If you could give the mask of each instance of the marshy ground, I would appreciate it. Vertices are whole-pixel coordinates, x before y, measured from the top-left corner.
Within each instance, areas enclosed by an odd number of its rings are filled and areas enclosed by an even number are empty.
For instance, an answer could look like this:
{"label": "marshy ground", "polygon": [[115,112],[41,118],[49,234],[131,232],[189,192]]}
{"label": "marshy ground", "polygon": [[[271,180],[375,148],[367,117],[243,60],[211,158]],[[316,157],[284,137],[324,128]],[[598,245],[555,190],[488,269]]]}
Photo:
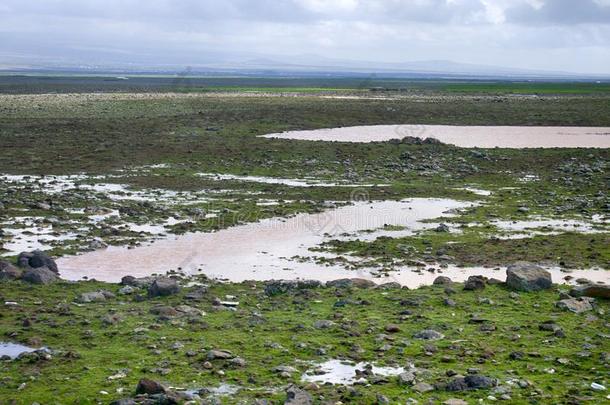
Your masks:
{"label": "marshy ground", "polygon": [[[331,274],[333,268],[384,283],[393,274],[435,274],[464,267],[478,267],[484,275],[504,279],[504,267],[522,259],[555,269],[554,283],[574,282],[579,271],[590,271],[591,280],[609,281],[610,255],[608,225],[608,148],[488,149],[394,141],[361,144],[269,139],[260,135],[293,130],[392,124],[572,126],[610,127],[610,100],[604,87],[541,85],[535,88],[509,85],[446,87],[416,84],[407,91],[372,92],[347,83],[296,83],[292,89],[250,82],[248,87],[228,87],[224,82],[205,89],[147,82],[130,89],[96,81],[47,83],[36,89],[20,87],[19,81],[0,80],[0,108],[0,255],[12,262],[21,251],[43,248],[56,258],[108,247],[135,246],[195,232],[216,232],[269,219],[320,215],[353,206],[407,200],[454,201],[460,208],[423,218],[415,227],[407,215],[372,225],[328,231],[319,221],[312,229],[321,236],[300,255],[281,259],[288,279],[291,267],[311,266]],[[0,399],[20,403],[103,403],[131,395],[139,378],[149,377],[186,390],[212,389],[209,395],[224,403],[251,402],[256,398],[282,402],[288,385],[308,386],[301,376],[325,361],[340,359],[418,371],[415,383],[406,385],[393,375],[350,386],[317,384],[307,389],[317,402],[404,403],[410,400],[438,403],[454,397],[471,402],[508,395],[513,403],[601,402],[608,393],[590,387],[592,383],[608,386],[608,301],[598,300],[591,311],[578,315],[555,308],[560,286],[545,292],[513,294],[503,286],[491,285],[478,292],[430,287],[409,291],[402,289],[314,288],[269,296],[262,282],[240,282],[222,284],[206,279],[170,298],[147,299],[143,290],[121,296],[119,286],[92,281],[35,286],[3,281],[1,288],[0,340],[49,347],[53,355],[1,362]],[[498,379],[498,386],[456,393],[441,389],[454,372],[465,375],[469,373]],[[112,291],[115,297],[96,303],[73,303],[83,293],[102,289]],[[417,331],[435,328],[445,337],[432,343],[413,338]],[[233,359],[205,362],[211,349],[228,349]],[[158,304],[172,309],[188,304],[188,316],[174,310],[166,317],[152,310]],[[134,275],[164,272],[133,260]],[[552,321],[566,333],[558,337],[539,325]],[[81,276],[95,278],[94,265],[83,260]],[[240,302],[237,307],[220,305],[215,299]],[[435,389],[413,390],[417,383],[428,384]],[[47,95],[46,90],[59,88],[72,91]],[[197,299],[188,298],[189,292],[204,288]],[[279,366],[291,367],[285,375],[273,369]],[[388,324],[399,325],[396,332],[386,332]]]}

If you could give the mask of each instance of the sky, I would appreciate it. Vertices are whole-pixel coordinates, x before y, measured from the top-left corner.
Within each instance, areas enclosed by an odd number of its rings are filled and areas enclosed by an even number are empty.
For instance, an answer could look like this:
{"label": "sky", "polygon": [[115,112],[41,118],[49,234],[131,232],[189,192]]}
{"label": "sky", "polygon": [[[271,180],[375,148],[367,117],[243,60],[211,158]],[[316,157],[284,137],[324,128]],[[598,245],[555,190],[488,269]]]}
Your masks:
{"label": "sky", "polygon": [[448,60],[463,63],[555,71],[610,74],[610,0],[28,0],[0,0],[0,66],[18,65],[38,61],[55,64],[69,63],[94,64],[128,63],[150,65],[213,65],[255,59],[269,59],[287,62],[320,64],[327,58],[348,61],[372,61],[378,63],[399,63],[430,60]]}

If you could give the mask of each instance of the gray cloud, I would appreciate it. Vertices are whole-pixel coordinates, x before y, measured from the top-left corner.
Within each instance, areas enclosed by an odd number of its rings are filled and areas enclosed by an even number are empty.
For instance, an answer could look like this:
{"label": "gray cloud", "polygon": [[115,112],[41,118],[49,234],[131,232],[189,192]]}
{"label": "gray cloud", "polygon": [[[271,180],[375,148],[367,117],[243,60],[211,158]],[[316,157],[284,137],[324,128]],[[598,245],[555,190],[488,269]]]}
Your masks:
{"label": "gray cloud", "polygon": [[3,0],[0,6],[0,65],[35,57],[47,60],[77,60],[82,63],[127,62],[141,63],[208,64],[215,61],[254,58],[268,55],[289,61],[298,54],[318,54],[321,60],[325,57],[386,62],[399,62],[430,59],[451,59],[462,62],[557,70],[610,73],[610,0],[222,0],[79,0]]}

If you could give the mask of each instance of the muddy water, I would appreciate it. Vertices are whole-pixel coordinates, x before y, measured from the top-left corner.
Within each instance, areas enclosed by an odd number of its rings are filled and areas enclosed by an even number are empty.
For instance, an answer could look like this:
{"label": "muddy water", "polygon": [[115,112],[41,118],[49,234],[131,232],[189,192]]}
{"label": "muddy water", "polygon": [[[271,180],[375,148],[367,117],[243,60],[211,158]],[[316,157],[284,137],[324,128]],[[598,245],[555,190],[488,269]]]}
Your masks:
{"label": "muddy water", "polygon": [[491,148],[495,147],[510,148],[551,148],[555,147],[568,148],[584,147],[591,148],[610,148],[610,127],[541,127],[509,126],[456,126],[434,125],[380,125],[337,128],[306,131],[295,131],[265,135],[265,137],[274,138],[323,141],[366,142],[386,141],[392,139],[400,139],[407,136],[423,138],[435,138],[444,143],[455,145],[461,147],[472,147]]}
{"label": "muddy water", "polygon": [[[411,288],[429,284],[440,274],[439,270],[432,272],[406,268],[384,275],[378,269],[358,270],[349,270],[339,265],[319,265],[310,260],[295,260],[296,256],[310,259],[314,256],[335,257],[330,254],[312,253],[309,249],[331,239],[365,230],[381,228],[385,225],[403,226],[411,232],[427,228],[433,225],[419,221],[450,215],[448,211],[467,207],[473,204],[446,199],[421,199],[400,201],[363,202],[318,214],[302,214],[286,219],[276,218],[234,227],[213,233],[194,233],[178,236],[171,236],[137,248],[113,247],[77,256],[61,258],[58,263],[63,278],[76,280],[87,277],[110,282],[118,282],[125,274],[139,277],[155,274],[163,274],[170,270],[180,270],[187,274],[202,273],[214,278],[231,281],[283,279],[315,279],[323,281],[355,277],[367,278],[379,283],[394,281]],[[494,270],[486,268],[464,268],[450,267],[441,271],[456,281],[464,280],[471,275],[483,274],[501,279],[505,277],[504,270]],[[602,270],[584,270],[571,273],[574,278],[585,277],[595,281],[610,282],[610,273]],[[558,269],[550,269],[556,282],[561,282],[565,274]]]}

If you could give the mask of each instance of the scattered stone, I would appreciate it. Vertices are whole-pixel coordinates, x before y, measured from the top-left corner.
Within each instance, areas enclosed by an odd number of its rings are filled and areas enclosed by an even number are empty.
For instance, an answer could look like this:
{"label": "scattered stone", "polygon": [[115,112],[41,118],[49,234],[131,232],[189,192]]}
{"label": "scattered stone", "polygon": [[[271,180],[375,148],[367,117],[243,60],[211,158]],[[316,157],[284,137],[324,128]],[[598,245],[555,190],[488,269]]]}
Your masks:
{"label": "scattered stone", "polygon": [[464,290],[473,291],[478,290],[482,290],[485,288],[486,282],[486,278],[482,276],[470,276],[464,285]]}
{"label": "scattered stone", "polygon": [[172,295],[177,294],[180,290],[179,286],[176,280],[166,277],[161,277],[154,280],[150,287],[147,294],[151,297],[155,297],[168,296]]}
{"label": "scattered stone", "polygon": [[549,272],[538,266],[527,262],[519,262],[512,265],[507,268],[507,276],[506,283],[508,287],[514,290],[529,292],[552,288],[552,280],[551,275]]}
{"label": "scattered stone", "polygon": [[437,331],[430,329],[427,330],[423,330],[419,332],[414,335],[414,338],[418,339],[427,340],[436,340],[443,339],[444,335]]}
{"label": "scattered stone", "polygon": [[322,286],[322,283],[316,280],[273,280],[265,283],[265,294],[269,296],[273,296],[290,292],[301,290],[306,290],[318,288]]}
{"label": "scattered stone", "polygon": [[400,385],[413,385],[415,382],[415,378],[416,378],[414,373],[410,371],[406,371],[398,375],[398,381]]}
{"label": "scattered stone", "polygon": [[23,274],[23,271],[17,267],[6,261],[0,260],[0,281],[7,280],[17,280],[21,278]]}
{"label": "scattered stone", "polygon": [[475,375],[469,375],[465,377],[456,377],[447,384],[446,389],[450,391],[456,392],[461,391],[481,389],[488,389],[493,387],[497,385],[497,380],[489,377],[473,374]]}
{"label": "scattered stone", "polygon": [[59,280],[57,274],[46,267],[41,267],[37,268],[31,268],[26,270],[22,276],[22,280],[32,284],[46,285],[47,284],[53,283]]}
{"label": "scattered stone", "polygon": [[460,399],[449,399],[441,403],[444,405],[468,405],[468,402],[465,401]]}
{"label": "scattered stone", "polygon": [[605,391],[606,389],[606,387],[600,384],[593,382],[592,384],[591,382],[591,387],[593,390],[600,391]]}
{"label": "scattered stone", "polygon": [[78,298],[78,302],[82,303],[105,302],[109,298],[113,297],[113,294],[107,291],[96,291],[94,292],[90,292],[84,293]]}
{"label": "scattered stone", "polygon": [[148,395],[163,394],[167,391],[163,386],[163,385],[155,381],[148,379],[141,379],[138,383],[136,390],[136,394],[144,394]]}
{"label": "scattered stone", "polygon": [[400,332],[400,328],[398,325],[394,324],[390,324],[385,327],[385,331],[389,333],[396,333]]}
{"label": "scattered stone", "polygon": [[331,328],[336,324],[332,321],[328,320],[317,320],[319,321],[315,321],[313,325],[315,329],[327,329]]}
{"label": "scattered stone", "polygon": [[606,299],[610,299],[610,285],[602,284],[587,284],[574,287],[570,290],[570,295],[576,297],[588,297]]}
{"label": "scattered stone", "polygon": [[226,350],[209,350],[206,356],[207,360],[228,360],[234,358],[233,354],[230,351]]}
{"label": "scattered stone", "polygon": [[420,383],[415,384],[412,389],[416,392],[420,393],[424,393],[429,392],[434,390],[434,386],[433,386],[430,384],[424,382],[420,382]]}
{"label": "scattered stone", "polygon": [[435,232],[442,233],[446,233],[450,232],[450,230],[449,226],[443,223],[440,223],[436,229],[435,227]]}
{"label": "scattered stone", "polygon": [[586,297],[577,298],[565,299],[557,302],[556,305],[558,308],[579,314],[580,313],[591,311],[593,310],[593,306],[594,300],[593,298]]}
{"label": "scattered stone", "polygon": [[327,282],[326,285],[327,287],[336,288],[356,288],[365,289],[377,287],[375,283],[369,280],[358,278],[353,278],[351,279],[341,279]]}
{"label": "scattered stone", "polygon": [[449,277],[443,276],[439,276],[433,281],[433,285],[450,285],[453,283],[451,279]]}
{"label": "scattered stone", "polygon": [[313,399],[311,395],[307,392],[293,385],[292,385],[287,388],[286,392],[287,398],[283,405],[309,405],[313,404]]}

